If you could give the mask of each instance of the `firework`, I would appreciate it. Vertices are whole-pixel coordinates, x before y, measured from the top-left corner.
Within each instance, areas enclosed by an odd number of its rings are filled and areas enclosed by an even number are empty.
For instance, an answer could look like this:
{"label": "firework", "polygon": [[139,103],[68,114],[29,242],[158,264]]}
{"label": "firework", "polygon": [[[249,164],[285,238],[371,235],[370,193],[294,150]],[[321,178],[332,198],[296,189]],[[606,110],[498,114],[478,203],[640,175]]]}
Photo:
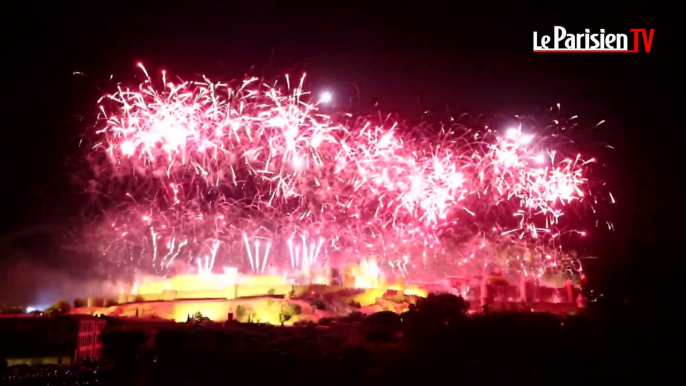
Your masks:
{"label": "firework", "polygon": [[227,265],[238,265],[255,273],[263,273],[268,265],[283,269],[296,269],[327,262],[339,263],[373,255],[398,274],[407,275],[410,269],[440,263],[444,266],[480,266],[495,262],[528,275],[579,270],[578,260],[561,250],[563,236],[583,233],[568,227],[566,220],[579,210],[596,204],[587,175],[595,160],[572,152],[557,133],[566,123],[558,121],[543,129],[531,130],[518,126],[507,130],[449,125],[406,127],[384,116],[354,117],[348,114],[340,122],[320,112],[318,103],[303,89],[304,75],[293,88],[289,77],[270,85],[253,78],[233,83],[214,83],[204,77],[197,81],[170,81],[165,73],[155,80],[142,68],[146,78],[137,88],[120,88],[100,100],[100,115],[94,135],[90,137],[89,161],[95,177],[93,190],[105,212],[99,225],[90,229],[103,256],[126,266],[147,267],[160,274],[180,263],[206,272]]}

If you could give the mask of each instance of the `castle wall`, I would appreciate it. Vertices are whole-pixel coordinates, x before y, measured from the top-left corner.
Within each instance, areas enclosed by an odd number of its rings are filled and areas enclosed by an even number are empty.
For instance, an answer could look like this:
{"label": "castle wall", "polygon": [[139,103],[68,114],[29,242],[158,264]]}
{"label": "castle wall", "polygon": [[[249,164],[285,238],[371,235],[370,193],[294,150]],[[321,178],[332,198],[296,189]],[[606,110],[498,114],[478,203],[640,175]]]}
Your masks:
{"label": "castle wall", "polygon": [[236,298],[248,297],[264,295],[286,295],[292,292],[294,285],[286,284],[279,285],[236,285]]}
{"label": "castle wall", "polygon": [[208,317],[211,321],[221,322],[226,321],[227,317],[230,312],[235,312],[237,305],[231,302],[224,300],[209,301],[187,302],[178,302],[174,303],[173,318],[176,322],[185,322],[189,316],[193,316],[196,312],[200,312],[204,317]]}
{"label": "castle wall", "polygon": [[[232,299],[270,295],[284,296],[289,295],[297,297],[315,294],[322,295],[348,289],[350,287],[314,284],[293,285],[289,284],[236,284],[217,289],[173,290],[166,289],[159,293],[121,294],[119,298],[119,304],[129,303],[163,301],[202,299]],[[370,288],[363,291],[366,295],[360,295],[361,303],[373,302],[371,298],[380,297],[388,288],[402,291],[409,295],[426,296],[425,290],[420,290],[412,286],[405,288],[394,286],[384,287],[380,288]]]}
{"label": "castle wall", "polygon": [[159,293],[153,293],[137,294],[133,294],[128,296],[128,302],[152,301],[164,300],[163,297],[163,293],[161,292]]}
{"label": "castle wall", "polygon": [[485,299],[491,304],[496,301],[511,301],[524,302],[529,305],[536,303],[549,303],[553,304],[560,303],[572,303],[576,304],[576,297],[580,294],[580,289],[569,286],[562,288],[557,288],[540,286],[530,281],[523,281],[515,285],[496,285],[485,283],[481,286],[472,287],[467,295],[468,300]]}
{"label": "castle wall", "polygon": [[87,306],[90,307],[102,307],[104,302],[105,301],[101,298],[88,298],[87,301]]}
{"label": "castle wall", "polygon": [[306,294],[318,294],[323,295],[327,293],[337,292],[338,291],[346,288],[347,287],[339,286],[328,285],[318,284],[311,285],[293,285],[293,295],[297,297],[302,296]]}
{"label": "castle wall", "polygon": [[236,286],[230,286],[223,289],[191,290],[193,291],[177,291],[176,295],[174,299],[210,299],[214,298],[221,299],[233,299],[235,291],[234,288]]}
{"label": "castle wall", "polygon": [[[305,301],[278,299],[260,297],[258,298],[219,299],[206,299],[198,300],[178,299],[174,301],[154,301],[138,303],[127,303],[107,308],[101,307],[92,308],[84,307],[72,309],[70,313],[74,314],[95,315],[105,315],[113,317],[128,317],[145,319],[149,321],[160,320],[173,320],[177,322],[186,322],[189,317],[193,318],[198,311],[203,317],[207,317],[214,322],[223,322],[229,320],[229,314],[233,314],[234,321],[241,317],[238,307],[242,308],[243,322],[249,318],[255,322],[275,324],[281,324],[280,315],[285,305],[292,304],[300,304],[302,311],[302,317],[315,315],[315,311],[309,303]],[[299,318],[294,318],[285,324],[291,324]]]}

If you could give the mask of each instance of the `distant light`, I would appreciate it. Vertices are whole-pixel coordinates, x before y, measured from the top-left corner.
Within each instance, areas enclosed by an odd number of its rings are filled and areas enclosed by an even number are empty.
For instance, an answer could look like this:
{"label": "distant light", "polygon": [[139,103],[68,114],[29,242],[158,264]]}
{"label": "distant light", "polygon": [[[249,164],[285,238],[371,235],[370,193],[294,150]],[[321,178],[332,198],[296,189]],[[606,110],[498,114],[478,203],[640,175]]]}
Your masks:
{"label": "distant light", "polygon": [[33,307],[27,307],[26,312],[29,313],[34,312],[32,311],[36,311],[38,310]]}
{"label": "distant light", "polygon": [[329,92],[323,92],[321,95],[320,99],[320,103],[329,103],[332,101],[333,97],[331,93]]}
{"label": "distant light", "polygon": [[537,163],[541,164],[545,162],[545,156],[542,154],[540,154],[534,157],[534,158]]}

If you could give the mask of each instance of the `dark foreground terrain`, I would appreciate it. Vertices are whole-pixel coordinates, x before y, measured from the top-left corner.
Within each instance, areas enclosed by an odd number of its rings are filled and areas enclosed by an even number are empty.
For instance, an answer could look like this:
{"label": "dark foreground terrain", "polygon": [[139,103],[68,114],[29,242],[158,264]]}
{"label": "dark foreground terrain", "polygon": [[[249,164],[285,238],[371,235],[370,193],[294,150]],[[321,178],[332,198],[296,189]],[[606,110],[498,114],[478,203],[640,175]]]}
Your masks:
{"label": "dark foreground terrain", "polygon": [[564,384],[599,381],[661,382],[680,378],[673,358],[679,357],[670,347],[678,338],[652,314],[627,310],[616,310],[609,314],[587,313],[564,317],[547,314],[501,313],[484,316],[466,316],[456,299],[434,299],[401,316],[383,311],[366,318],[356,314],[342,320],[326,320],[317,325],[288,327],[233,323],[222,325],[204,321],[194,321],[159,331],[152,339],[149,333],[135,329],[119,328],[108,331],[102,336],[107,364],[90,369],[80,368],[43,369],[11,367],[4,380],[5,384],[66,385],[88,384],[117,385],[324,384],[492,384],[496,382]]}

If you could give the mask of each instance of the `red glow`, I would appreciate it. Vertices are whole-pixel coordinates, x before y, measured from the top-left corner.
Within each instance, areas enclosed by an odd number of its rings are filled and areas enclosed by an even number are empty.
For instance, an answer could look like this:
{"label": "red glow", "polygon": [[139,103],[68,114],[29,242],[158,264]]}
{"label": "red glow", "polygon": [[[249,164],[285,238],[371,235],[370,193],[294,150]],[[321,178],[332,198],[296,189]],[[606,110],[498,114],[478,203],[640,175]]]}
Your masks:
{"label": "red glow", "polygon": [[[106,223],[93,229],[104,255],[127,264],[145,262],[159,273],[179,260],[201,271],[211,271],[216,265],[241,260],[260,273],[272,262],[295,269],[305,264],[319,264],[330,259],[357,259],[374,254],[397,273],[407,275],[407,266],[426,265],[429,259],[446,259],[458,262],[480,250],[475,259],[479,267],[493,257],[493,248],[509,245],[524,246],[531,256],[520,259],[510,258],[513,268],[541,274],[544,270],[569,267],[568,256],[558,251],[561,222],[578,209],[590,195],[586,174],[589,161],[576,154],[567,158],[544,133],[527,133],[520,127],[501,135],[498,131],[477,132],[458,126],[430,135],[431,130],[404,127],[386,117],[361,117],[351,123],[338,123],[318,111],[319,104],[302,89],[303,76],[295,89],[288,80],[279,86],[259,84],[257,77],[237,83],[214,83],[203,77],[197,81],[172,81],[163,71],[163,84],[159,88],[139,62],[147,80],[135,88],[120,86],[116,92],[104,97],[101,120],[93,140],[93,152],[107,157],[91,157],[93,169],[98,171],[100,190],[120,201]],[[443,244],[457,226],[473,233],[475,247],[459,255]]]}

